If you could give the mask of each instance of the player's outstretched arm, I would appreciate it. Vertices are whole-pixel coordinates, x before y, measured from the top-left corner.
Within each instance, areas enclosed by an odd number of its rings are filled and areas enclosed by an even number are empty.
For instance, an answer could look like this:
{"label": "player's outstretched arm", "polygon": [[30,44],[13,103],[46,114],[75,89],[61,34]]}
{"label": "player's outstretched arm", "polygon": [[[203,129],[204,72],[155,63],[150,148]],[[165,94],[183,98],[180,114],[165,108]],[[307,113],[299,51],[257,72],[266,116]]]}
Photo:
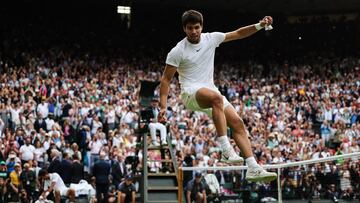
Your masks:
{"label": "player's outstretched arm", "polygon": [[234,31],[226,33],[224,42],[245,38],[249,36],[250,36],[266,26],[270,26],[273,22],[273,20],[271,16],[266,16],[261,20],[260,19],[259,23],[242,27]]}
{"label": "player's outstretched arm", "polygon": [[166,115],[167,99],[169,91],[169,86],[172,79],[177,69],[177,68],[168,64],[166,64],[165,69],[162,76],[160,86],[160,111],[158,115],[158,121],[161,122],[161,123],[166,121]]}

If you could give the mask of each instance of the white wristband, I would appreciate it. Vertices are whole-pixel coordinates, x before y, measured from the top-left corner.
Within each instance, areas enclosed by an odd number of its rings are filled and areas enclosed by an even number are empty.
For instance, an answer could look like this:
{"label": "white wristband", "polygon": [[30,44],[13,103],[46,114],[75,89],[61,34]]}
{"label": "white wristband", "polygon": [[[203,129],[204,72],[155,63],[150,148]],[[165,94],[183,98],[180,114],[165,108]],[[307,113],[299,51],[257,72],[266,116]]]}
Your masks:
{"label": "white wristband", "polygon": [[265,26],[265,30],[268,31],[273,29],[272,25],[267,25],[269,26]]}
{"label": "white wristband", "polygon": [[260,30],[264,28],[264,27],[261,26],[260,23],[256,23],[258,24],[255,24],[255,28],[258,30]]}

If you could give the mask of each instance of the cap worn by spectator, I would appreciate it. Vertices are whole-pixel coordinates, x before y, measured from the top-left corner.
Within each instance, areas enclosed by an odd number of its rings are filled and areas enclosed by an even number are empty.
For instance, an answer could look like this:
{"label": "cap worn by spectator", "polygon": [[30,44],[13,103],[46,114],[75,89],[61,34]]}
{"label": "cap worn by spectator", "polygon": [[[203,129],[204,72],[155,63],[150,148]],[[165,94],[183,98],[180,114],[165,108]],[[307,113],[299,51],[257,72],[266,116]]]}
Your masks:
{"label": "cap worn by spectator", "polygon": [[0,164],[1,165],[6,165],[6,162],[5,161],[1,161]]}
{"label": "cap worn by spectator", "polygon": [[128,174],[125,176],[125,180],[133,180],[134,177],[130,174]]}
{"label": "cap worn by spectator", "polygon": [[196,179],[197,178],[203,177],[202,176],[201,172],[196,172],[195,175]]}
{"label": "cap worn by spectator", "polygon": [[9,155],[10,160],[11,159],[16,157],[16,156],[15,152],[10,152]]}

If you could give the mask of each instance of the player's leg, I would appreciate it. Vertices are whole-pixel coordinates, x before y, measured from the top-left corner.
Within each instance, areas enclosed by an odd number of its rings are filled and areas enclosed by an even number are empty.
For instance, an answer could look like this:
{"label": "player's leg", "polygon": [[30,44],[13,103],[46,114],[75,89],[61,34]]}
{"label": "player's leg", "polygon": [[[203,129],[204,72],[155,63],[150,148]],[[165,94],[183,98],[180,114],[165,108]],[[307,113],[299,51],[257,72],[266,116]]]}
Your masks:
{"label": "player's leg", "polygon": [[206,88],[201,88],[196,92],[195,96],[197,104],[200,108],[205,109],[212,108],[212,116],[216,129],[218,136],[218,140],[220,143],[222,150],[222,161],[233,163],[243,162],[243,159],[236,154],[233,148],[229,142],[227,135],[227,124],[224,109],[224,97],[220,93],[210,89]]}
{"label": "player's leg", "polygon": [[248,135],[243,121],[237,113],[232,105],[228,105],[225,110],[225,114],[228,125],[232,128],[233,132],[233,136],[236,143],[244,155],[246,163],[249,167],[246,174],[246,180],[253,182],[262,181],[267,182],[276,179],[277,175],[276,173],[268,172],[263,169],[256,161],[253,155],[250,140],[248,139]]}
{"label": "player's leg", "polygon": [[242,153],[245,158],[252,157],[253,157],[253,154],[250,141],[248,138],[247,132],[243,121],[237,113],[233,106],[232,105],[228,105],[225,109],[225,116],[229,127],[232,128],[233,136],[234,139],[237,145],[240,149]]}
{"label": "player's leg", "polygon": [[224,105],[223,100],[223,96],[217,92],[207,88],[200,88],[196,93],[195,97],[196,97],[197,104],[198,104],[200,108],[206,109],[208,108],[212,108],[212,115],[214,122],[216,128],[217,134],[221,136],[226,135],[227,131],[227,127],[226,120],[223,107]]}

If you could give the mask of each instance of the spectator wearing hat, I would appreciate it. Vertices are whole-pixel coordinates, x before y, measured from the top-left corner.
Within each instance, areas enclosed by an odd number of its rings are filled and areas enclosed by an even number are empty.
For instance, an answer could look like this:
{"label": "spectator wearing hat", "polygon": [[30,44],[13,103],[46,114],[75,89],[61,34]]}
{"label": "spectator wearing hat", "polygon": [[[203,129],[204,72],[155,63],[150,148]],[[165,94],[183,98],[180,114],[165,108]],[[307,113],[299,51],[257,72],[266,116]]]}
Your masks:
{"label": "spectator wearing hat", "polygon": [[8,158],[6,162],[7,166],[8,173],[10,174],[14,169],[14,167],[16,163],[20,163],[21,162],[20,159],[19,159],[14,151],[11,151],[8,156]]}
{"label": "spectator wearing hat", "polygon": [[15,163],[14,168],[14,170],[9,174],[10,180],[11,178],[11,183],[15,185],[17,188],[20,184],[20,181],[21,167],[20,163]]}
{"label": "spectator wearing hat", "polygon": [[43,129],[42,131],[41,136],[43,136],[42,144],[45,151],[49,150],[51,146],[52,140],[51,141],[51,136],[48,132],[47,134]]}
{"label": "spectator wearing hat", "polygon": [[134,178],[132,174],[129,174],[125,176],[125,180],[120,183],[118,187],[118,202],[123,203],[135,203],[135,202],[136,194],[135,196],[136,191],[135,186],[133,183],[133,178]]}
{"label": "spectator wearing hat", "polygon": [[1,161],[0,164],[0,178],[4,178],[2,179],[5,180],[8,178],[8,174],[6,165],[5,161]]}
{"label": "spectator wearing hat", "polygon": [[195,178],[188,182],[186,189],[186,201],[187,203],[191,203],[194,201],[197,203],[204,202],[202,203],[206,203],[206,196],[205,185],[201,182],[202,175],[200,172],[196,172],[195,174]]}

